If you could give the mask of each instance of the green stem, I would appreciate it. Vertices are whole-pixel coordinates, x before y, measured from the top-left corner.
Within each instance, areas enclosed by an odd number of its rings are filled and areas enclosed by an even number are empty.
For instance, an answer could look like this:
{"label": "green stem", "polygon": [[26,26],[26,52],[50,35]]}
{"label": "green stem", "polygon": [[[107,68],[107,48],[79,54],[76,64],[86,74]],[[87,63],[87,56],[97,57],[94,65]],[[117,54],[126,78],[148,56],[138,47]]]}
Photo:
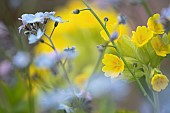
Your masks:
{"label": "green stem", "polygon": [[[141,83],[140,82],[136,77],[132,70],[131,70],[123,56],[120,51],[117,47],[115,43],[114,42],[113,40],[112,43],[112,44],[117,52],[119,57],[121,58],[125,65],[128,69],[132,76],[133,76],[137,83],[144,95],[145,96],[146,96],[149,101],[150,101],[152,105],[154,105],[152,100],[145,90]],[[84,0],[80,0],[87,6],[88,9],[89,7],[89,11],[93,14],[100,24],[106,33],[110,40],[111,36],[110,38],[110,33],[108,31],[106,27],[102,22],[95,12],[94,12],[92,8],[91,10],[91,8]]]}
{"label": "green stem", "polygon": [[[68,74],[66,70],[64,65],[61,60],[59,62],[64,72],[64,77],[70,86],[73,94],[74,94],[74,89],[72,84],[68,76]],[[51,44],[51,46],[50,47],[54,50],[57,55],[58,55],[58,53],[52,40],[51,41],[51,37],[50,37],[44,33],[44,36],[46,36],[50,42]],[[50,36],[52,36],[52,33],[54,32],[52,32]],[[54,27],[53,31],[55,29]]]}
{"label": "green stem", "polygon": [[143,6],[148,15],[148,16],[152,16],[152,14],[153,14],[145,0],[141,0],[141,3]]}
{"label": "green stem", "polygon": [[101,52],[96,63],[92,72],[90,75],[89,81],[88,81],[85,89],[87,90],[89,86],[90,81],[91,83],[91,78],[95,73],[96,72],[98,67],[99,67],[101,60],[102,59],[104,54],[106,50],[107,45],[108,47],[109,42],[105,43],[103,51]]}
{"label": "green stem", "polygon": [[85,9],[78,10],[80,11],[91,10],[87,8]]}
{"label": "green stem", "polygon": [[158,92],[152,91],[154,100],[154,113],[160,113],[159,103]]}
{"label": "green stem", "polygon": [[28,95],[29,105],[29,109],[30,113],[35,113],[34,102],[34,98],[32,94],[32,89],[31,76],[30,78],[28,70],[24,70],[26,71],[26,75],[28,82]]}

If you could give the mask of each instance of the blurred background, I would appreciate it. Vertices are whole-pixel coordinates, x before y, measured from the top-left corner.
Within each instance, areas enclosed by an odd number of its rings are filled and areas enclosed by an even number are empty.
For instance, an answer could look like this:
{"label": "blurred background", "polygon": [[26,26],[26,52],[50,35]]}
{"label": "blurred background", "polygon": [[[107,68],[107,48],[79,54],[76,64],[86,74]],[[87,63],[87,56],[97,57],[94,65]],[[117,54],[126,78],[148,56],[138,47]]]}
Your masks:
{"label": "blurred background", "polygon": [[[58,50],[61,51],[65,48],[73,46],[76,46],[78,56],[73,62],[74,70],[70,73],[70,77],[72,81],[76,81],[76,76],[86,75],[88,76],[92,70],[95,63],[98,52],[96,46],[104,42],[100,35],[101,28],[95,19],[90,13],[86,12],[82,12],[78,15],[73,15],[72,12],[73,10],[78,8],[82,9],[86,7],[78,0],[0,0],[0,79],[8,84],[12,84],[16,81],[12,79],[22,70],[15,69],[11,64],[12,58],[18,51],[26,51],[32,56],[36,56],[42,53],[53,51],[48,47],[40,43],[31,45],[29,45],[27,39],[23,34],[18,32],[18,28],[21,24],[21,21],[18,20],[22,14],[27,13],[32,13],[50,11],[55,11],[57,16],[61,16],[63,20],[67,20],[70,22],[59,25],[56,31],[53,36],[53,40]],[[131,36],[131,31],[136,29],[137,25],[146,25],[148,16],[145,10],[141,4],[139,4],[140,0],[87,0],[94,8],[97,13],[102,18],[109,17],[109,21],[113,23],[116,22],[117,17],[119,14],[123,14],[127,16],[128,24],[121,29],[125,29],[126,33]],[[126,96],[123,100],[115,100],[113,106],[121,110],[120,113],[127,113],[122,110],[127,110],[136,113],[149,113],[153,112],[152,109],[138,89],[135,83],[129,83],[128,92]],[[3,106],[0,110],[5,107],[2,104],[5,100],[5,106],[11,106],[11,109],[14,109],[18,104],[19,106],[15,112],[26,113],[27,109],[19,109],[21,104],[20,100],[24,100],[24,87],[17,87],[22,85],[23,83],[17,85],[19,86],[9,88],[5,85],[0,86],[0,106]],[[155,13],[160,13],[163,8],[167,8],[170,4],[170,0],[146,0],[150,8]],[[170,112],[169,107],[166,107],[170,105],[169,93],[170,95],[170,87],[161,93],[160,100],[162,109],[166,109],[161,113],[166,113]],[[41,76],[48,85],[53,87],[61,83],[57,80],[53,81],[53,76],[47,79],[49,77],[43,77],[44,73],[39,71],[34,67],[30,67],[30,73],[35,77],[34,75]],[[163,73],[169,78],[170,71],[169,68],[170,61],[168,56],[165,61],[161,65]],[[50,34],[53,24],[52,22],[46,26],[47,34]],[[100,101],[104,103],[101,106],[109,105],[112,109],[112,104],[102,101]],[[46,75],[51,76],[51,72],[45,71]],[[38,88],[44,83],[38,81]],[[99,101],[95,101],[95,109],[99,109],[96,104]],[[96,110],[96,113],[106,113],[106,111],[100,112]],[[109,100],[109,98],[104,98],[103,96],[103,100]],[[107,113],[114,113],[111,111],[107,111]],[[6,89],[4,88],[8,88],[8,92]],[[7,113],[10,113],[10,111],[6,112]],[[13,100],[12,98],[17,98]],[[5,113],[5,112],[0,112],[1,113]],[[84,83],[80,83],[81,85]],[[115,113],[119,113],[118,111]],[[19,93],[12,93],[17,92]]]}

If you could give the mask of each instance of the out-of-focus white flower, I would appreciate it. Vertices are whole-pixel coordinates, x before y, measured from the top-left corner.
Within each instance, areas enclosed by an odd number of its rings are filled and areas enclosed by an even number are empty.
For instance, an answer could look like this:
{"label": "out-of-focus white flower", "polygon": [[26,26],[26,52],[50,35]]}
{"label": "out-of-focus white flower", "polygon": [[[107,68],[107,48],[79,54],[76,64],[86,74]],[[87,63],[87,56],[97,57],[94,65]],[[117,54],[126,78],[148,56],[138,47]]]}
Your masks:
{"label": "out-of-focus white flower", "polygon": [[164,8],[161,12],[161,20],[164,19],[166,19],[170,21],[170,4],[168,8]]}
{"label": "out-of-focus white flower", "polygon": [[28,53],[21,51],[19,51],[19,53],[18,51],[14,57],[13,55],[12,62],[16,67],[20,68],[24,68],[28,66],[30,62],[30,55]]}
{"label": "out-of-focus white flower", "polygon": [[55,67],[55,65],[62,57],[61,56],[56,54],[57,53],[51,52],[53,53],[48,53],[44,54],[46,53],[40,55],[34,59],[36,60],[34,61],[36,66],[39,68],[47,68],[45,69],[49,68],[47,69],[54,67]]}
{"label": "out-of-focus white flower", "polygon": [[72,46],[74,47],[64,49],[63,54],[62,52],[63,57],[67,58],[68,59],[73,59],[77,56],[77,52],[75,50],[75,46]]}
{"label": "out-of-focus white flower", "polygon": [[31,44],[35,43],[40,40],[44,33],[45,32],[42,32],[40,28],[39,30],[38,28],[37,35],[31,34],[30,35],[28,38],[29,42],[29,44]]}
{"label": "out-of-focus white flower", "polygon": [[62,109],[65,107],[61,106],[62,104],[65,105],[68,103],[69,103],[70,99],[72,99],[74,96],[72,92],[71,93],[71,89],[67,89],[63,90],[59,89],[58,90],[54,90],[49,92],[45,92],[47,93],[43,92],[39,97],[38,102],[40,106],[40,108],[41,106],[43,110],[46,110],[52,108],[58,109],[56,108],[61,109],[62,107]]}
{"label": "out-of-focus white flower", "polygon": [[107,77],[98,75],[99,76],[94,76],[89,84],[88,90],[91,94],[94,97],[98,98],[103,95],[110,94],[113,98],[114,99],[118,101],[120,101],[124,99],[129,93],[130,88],[129,87],[127,83],[126,82],[126,81],[118,79],[114,78],[116,79],[112,79],[112,81],[108,78]]}

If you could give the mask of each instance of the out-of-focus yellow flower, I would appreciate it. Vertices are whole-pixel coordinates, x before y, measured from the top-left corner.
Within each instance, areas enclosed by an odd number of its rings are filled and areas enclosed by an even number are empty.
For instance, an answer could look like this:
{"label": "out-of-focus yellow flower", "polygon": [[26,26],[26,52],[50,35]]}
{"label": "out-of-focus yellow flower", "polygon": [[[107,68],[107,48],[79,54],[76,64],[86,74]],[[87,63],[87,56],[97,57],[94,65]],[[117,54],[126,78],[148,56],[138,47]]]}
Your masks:
{"label": "out-of-focus yellow flower", "polygon": [[49,72],[51,71],[47,69],[40,69],[36,67],[36,66],[32,64],[29,69],[29,73],[31,78],[32,89],[32,93],[35,95],[39,93],[40,90],[44,88],[51,87],[54,82],[55,79],[56,81],[56,77],[55,76],[51,76],[53,75]]}
{"label": "out-of-focus yellow flower", "polygon": [[78,75],[75,79],[75,84],[78,86],[83,87],[85,85],[88,78],[88,75],[85,73]]}
{"label": "out-of-focus yellow flower", "polygon": [[[116,24],[114,25],[109,25],[108,24],[107,29],[109,32],[111,36],[114,32],[117,32],[118,34],[118,36],[116,40],[114,41],[117,41],[121,35],[126,34],[128,34],[128,31],[126,27],[124,26],[126,25],[119,24],[121,25]],[[105,31],[103,29],[100,33],[102,37],[105,41],[110,41],[110,40],[107,35]]]}
{"label": "out-of-focus yellow flower", "polygon": [[161,25],[159,18],[160,20],[160,15],[158,14],[154,14],[153,16],[148,19],[148,23],[147,23],[149,30],[153,31],[154,34],[163,34],[164,32],[164,28],[162,24]]}
{"label": "out-of-focus yellow flower", "polygon": [[168,44],[169,45],[165,45],[163,41],[162,41],[160,36],[156,36],[152,38],[151,43],[152,46],[158,56],[163,56],[163,57],[170,53],[170,45]]}
{"label": "out-of-focus yellow flower", "polygon": [[151,83],[153,90],[156,90],[154,91],[160,92],[160,91],[165,89],[168,85],[169,80],[168,79],[165,75],[161,74],[155,74],[152,78]]}
{"label": "out-of-focus yellow flower", "polygon": [[138,26],[135,33],[135,31],[132,31],[133,35],[132,37],[132,41],[139,47],[141,47],[147,43],[153,36],[153,33],[147,28],[145,27],[147,26]]}
{"label": "out-of-focus yellow flower", "polygon": [[110,54],[106,54],[105,53],[104,58],[102,61],[105,66],[102,68],[102,71],[105,72],[105,76],[110,76],[112,78],[117,77],[124,69],[124,64],[122,60],[115,55]]}

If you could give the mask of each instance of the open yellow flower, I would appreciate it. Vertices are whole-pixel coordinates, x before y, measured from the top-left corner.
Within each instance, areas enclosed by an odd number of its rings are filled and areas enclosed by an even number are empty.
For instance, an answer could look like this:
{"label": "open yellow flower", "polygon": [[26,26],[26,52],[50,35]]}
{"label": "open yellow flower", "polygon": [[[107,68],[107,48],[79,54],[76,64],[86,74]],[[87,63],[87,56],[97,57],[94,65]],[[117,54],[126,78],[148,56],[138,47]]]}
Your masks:
{"label": "open yellow flower", "polygon": [[152,38],[151,43],[152,46],[158,56],[163,56],[163,57],[170,53],[170,45],[168,44],[169,45],[165,45],[160,36],[156,36]]}
{"label": "open yellow flower", "polygon": [[109,76],[108,77],[110,76],[112,78],[117,77],[124,69],[124,64],[122,60],[118,57],[115,55],[110,54],[106,54],[105,53],[104,58],[102,61],[105,66],[102,68],[102,71],[105,72],[105,76]]}
{"label": "open yellow flower", "polygon": [[135,31],[132,31],[133,35],[132,37],[132,41],[139,47],[141,47],[147,43],[153,36],[153,33],[147,28],[145,27],[147,26],[138,26],[135,33]]}
{"label": "open yellow flower", "polygon": [[153,90],[156,90],[154,91],[160,92],[160,91],[165,89],[168,85],[169,80],[168,79],[165,75],[161,74],[155,74],[152,78],[151,83]]}
{"label": "open yellow flower", "polygon": [[164,28],[162,24],[160,23],[159,18],[160,20],[160,15],[158,14],[154,14],[153,16],[148,19],[148,23],[147,23],[149,30],[153,31],[154,34],[163,34],[164,32]]}

